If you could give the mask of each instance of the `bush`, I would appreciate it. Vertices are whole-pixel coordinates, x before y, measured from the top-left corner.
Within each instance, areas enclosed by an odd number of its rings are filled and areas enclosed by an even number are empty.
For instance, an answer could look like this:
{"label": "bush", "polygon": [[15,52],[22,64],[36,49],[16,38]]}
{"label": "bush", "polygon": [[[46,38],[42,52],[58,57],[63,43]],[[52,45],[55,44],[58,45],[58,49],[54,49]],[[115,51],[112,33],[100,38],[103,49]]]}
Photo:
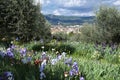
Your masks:
{"label": "bush", "polygon": [[68,35],[65,33],[59,32],[52,35],[53,36],[52,39],[54,39],[58,41],[64,41],[68,40]]}
{"label": "bush", "polygon": [[99,41],[97,42],[101,41],[101,35],[100,31],[97,30],[97,26],[94,24],[90,24],[86,23],[82,25],[84,26],[80,28],[81,33],[80,37],[81,41],[86,42],[94,42]]}
{"label": "bush", "polygon": [[62,42],[64,43],[61,42],[59,43],[54,43],[56,44],[50,43],[42,44],[38,43],[36,44],[32,43],[26,46],[26,48],[27,46],[29,50],[40,51],[44,51],[42,50],[47,51],[52,51],[52,49],[56,49],[54,50],[57,51],[61,53],[64,52],[71,53],[69,54],[74,53],[75,49],[75,47],[69,44]]}
{"label": "bush", "polygon": [[90,42],[95,42],[102,43],[100,42],[112,43],[110,42],[116,43],[120,43],[120,29],[119,25],[120,27],[120,21],[119,23],[120,19],[120,11],[113,7],[109,7],[103,6],[97,11],[96,16],[96,22],[93,24],[88,24],[86,23],[82,25],[84,26],[80,28],[81,33],[80,37],[81,41]]}
{"label": "bush", "polygon": [[97,24],[99,28],[97,29],[103,32],[101,33],[103,34],[99,34],[104,36],[100,37],[105,41],[109,43],[110,41],[111,43],[111,41],[115,43],[115,42],[119,43],[120,41],[120,37],[119,39],[120,35],[120,26],[119,28],[120,24],[120,21],[119,23],[120,19],[120,11],[113,7],[109,7],[104,6],[100,7],[100,8],[96,14]]}
{"label": "bush", "polygon": [[65,52],[71,54],[75,52],[75,48],[72,46],[68,44],[61,44],[57,46],[56,50],[60,52]]}

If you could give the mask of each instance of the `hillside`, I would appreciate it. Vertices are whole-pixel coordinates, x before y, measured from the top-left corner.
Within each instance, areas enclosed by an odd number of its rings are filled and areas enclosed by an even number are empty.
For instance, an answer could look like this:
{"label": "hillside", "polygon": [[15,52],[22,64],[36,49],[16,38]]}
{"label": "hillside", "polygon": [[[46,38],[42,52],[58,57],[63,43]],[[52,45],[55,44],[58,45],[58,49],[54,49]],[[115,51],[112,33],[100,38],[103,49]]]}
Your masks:
{"label": "hillside", "polygon": [[81,25],[86,22],[89,23],[93,23],[95,21],[95,17],[93,16],[82,17],[78,16],[63,16],[49,15],[44,15],[46,19],[47,20],[53,25],[61,24],[64,25]]}

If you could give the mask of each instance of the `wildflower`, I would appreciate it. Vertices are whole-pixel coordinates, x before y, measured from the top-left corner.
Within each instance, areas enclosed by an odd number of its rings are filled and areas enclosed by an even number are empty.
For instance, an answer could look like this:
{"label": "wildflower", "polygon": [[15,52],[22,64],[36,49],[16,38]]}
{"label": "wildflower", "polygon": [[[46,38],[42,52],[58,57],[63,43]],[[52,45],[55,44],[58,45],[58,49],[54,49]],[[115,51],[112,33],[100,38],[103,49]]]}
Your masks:
{"label": "wildflower", "polygon": [[72,64],[72,68],[69,72],[69,75],[72,76],[79,75],[79,71],[77,62],[74,61],[73,66]]}
{"label": "wildflower", "polygon": [[80,77],[80,80],[85,80],[84,77]]}
{"label": "wildflower", "polygon": [[3,59],[5,55],[5,53],[1,51],[0,51],[0,55]]}
{"label": "wildflower", "polygon": [[16,40],[17,41],[20,39],[17,37]]}
{"label": "wildflower", "polygon": [[58,60],[60,60],[62,59],[62,55],[58,55],[57,59],[58,57]]}
{"label": "wildflower", "polygon": [[40,79],[43,80],[41,79],[46,78],[45,74],[42,72],[40,74]]}
{"label": "wildflower", "polygon": [[40,68],[40,72],[44,72],[43,71],[46,65],[46,59],[44,60],[43,61],[41,64]]}
{"label": "wildflower", "polygon": [[27,57],[27,62],[31,62],[32,58],[33,57],[28,56],[30,57]]}
{"label": "wildflower", "polygon": [[15,45],[12,44],[10,47],[13,51],[15,49]]}
{"label": "wildflower", "polygon": [[42,61],[44,62],[41,63],[40,70],[40,79],[42,79],[46,77],[44,73],[43,72],[44,69],[46,65],[46,59]]}
{"label": "wildflower", "polygon": [[53,49],[52,47],[52,51],[55,51],[54,47]]}
{"label": "wildflower", "polygon": [[26,56],[26,50],[27,52],[26,48],[22,48],[20,51],[21,56],[24,56],[22,57]]}
{"label": "wildflower", "polygon": [[13,41],[9,42],[12,44],[13,44]]}
{"label": "wildflower", "polygon": [[54,65],[57,63],[58,59],[51,59],[51,64]]}
{"label": "wildflower", "polygon": [[64,63],[68,65],[69,66],[73,65],[72,64],[72,57],[71,57],[64,62]]}
{"label": "wildflower", "polygon": [[64,72],[64,76],[67,77],[68,77],[69,73],[68,72]]}
{"label": "wildflower", "polygon": [[42,52],[42,60],[46,59],[47,55],[46,57],[46,52]]}
{"label": "wildflower", "polygon": [[58,52],[57,50],[56,54],[60,53]]}
{"label": "wildflower", "polygon": [[40,60],[35,60],[34,63],[36,65],[40,64],[42,61]]}
{"label": "wildflower", "polygon": [[73,72],[74,70],[74,75],[78,75],[79,73],[78,65],[77,62],[74,62],[72,66]]}
{"label": "wildflower", "polygon": [[70,70],[69,73],[70,76],[73,76],[74,75],[74,71],[72,70]]}
{"label": "wildflower", "polygon": [[14,80],[13,75],[11,72],[4,72],[3,75],[3,80]]}
{"label": "wildflower", "polygon": [[14,58],[14,55],[12,51],[11,52],[11,48],[8,48],[6,54],[8,57],[13,58]]}
{"label": "wildflower", "polygon": [[30,57],[34,54],[33,53],[32,51],[28,51],[27,54],[28,57]]}
{"label": "wildflower", "polygon": [[44,49],[44,46],[40,47],[43,49]]}
{"label": "wildflower", "polygon": [[7,39],[6,38],[2,38],[2,41],[7,41]]}
{"label": "wildflower", "polygon": [[62,56],[65,57],[66,55],[66,53],[64,52],[62,52]]}

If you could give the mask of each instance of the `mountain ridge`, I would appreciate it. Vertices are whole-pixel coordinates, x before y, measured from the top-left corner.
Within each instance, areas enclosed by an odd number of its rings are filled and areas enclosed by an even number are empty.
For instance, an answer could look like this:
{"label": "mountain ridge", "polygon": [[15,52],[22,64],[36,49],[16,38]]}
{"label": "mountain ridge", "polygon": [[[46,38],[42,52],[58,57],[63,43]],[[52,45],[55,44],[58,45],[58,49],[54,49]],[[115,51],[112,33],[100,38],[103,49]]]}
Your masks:
{"label": "mountain ridge", "polygon": [[56,16],[58,15],[47,14],[49,15],[44,15],[45,19],[53,25],[59,25],[57,24],[66,25],[82,25],[84,23],[93,23],[95,20],[95,16],[66,16],[62,15]]}

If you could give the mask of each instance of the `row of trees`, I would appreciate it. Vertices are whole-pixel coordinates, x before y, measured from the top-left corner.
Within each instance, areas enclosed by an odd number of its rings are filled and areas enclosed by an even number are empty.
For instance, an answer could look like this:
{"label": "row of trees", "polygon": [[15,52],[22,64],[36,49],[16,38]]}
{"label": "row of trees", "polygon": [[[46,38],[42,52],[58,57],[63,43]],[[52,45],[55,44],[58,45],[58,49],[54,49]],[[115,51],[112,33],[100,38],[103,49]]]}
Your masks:
{"label": "row of trees", "polygon": [[50,34],[50,29],[46,21],[43,16],[40,12],[40,5],[35,5],[33,4],[33,0],[0,0],[0,40],[8,40],[6,41],[12,40],[17,38],[22,41],[29,41],[34,39],[38,39],[38,41],[41,37],[43,39],[48,38],[48,37]]}

